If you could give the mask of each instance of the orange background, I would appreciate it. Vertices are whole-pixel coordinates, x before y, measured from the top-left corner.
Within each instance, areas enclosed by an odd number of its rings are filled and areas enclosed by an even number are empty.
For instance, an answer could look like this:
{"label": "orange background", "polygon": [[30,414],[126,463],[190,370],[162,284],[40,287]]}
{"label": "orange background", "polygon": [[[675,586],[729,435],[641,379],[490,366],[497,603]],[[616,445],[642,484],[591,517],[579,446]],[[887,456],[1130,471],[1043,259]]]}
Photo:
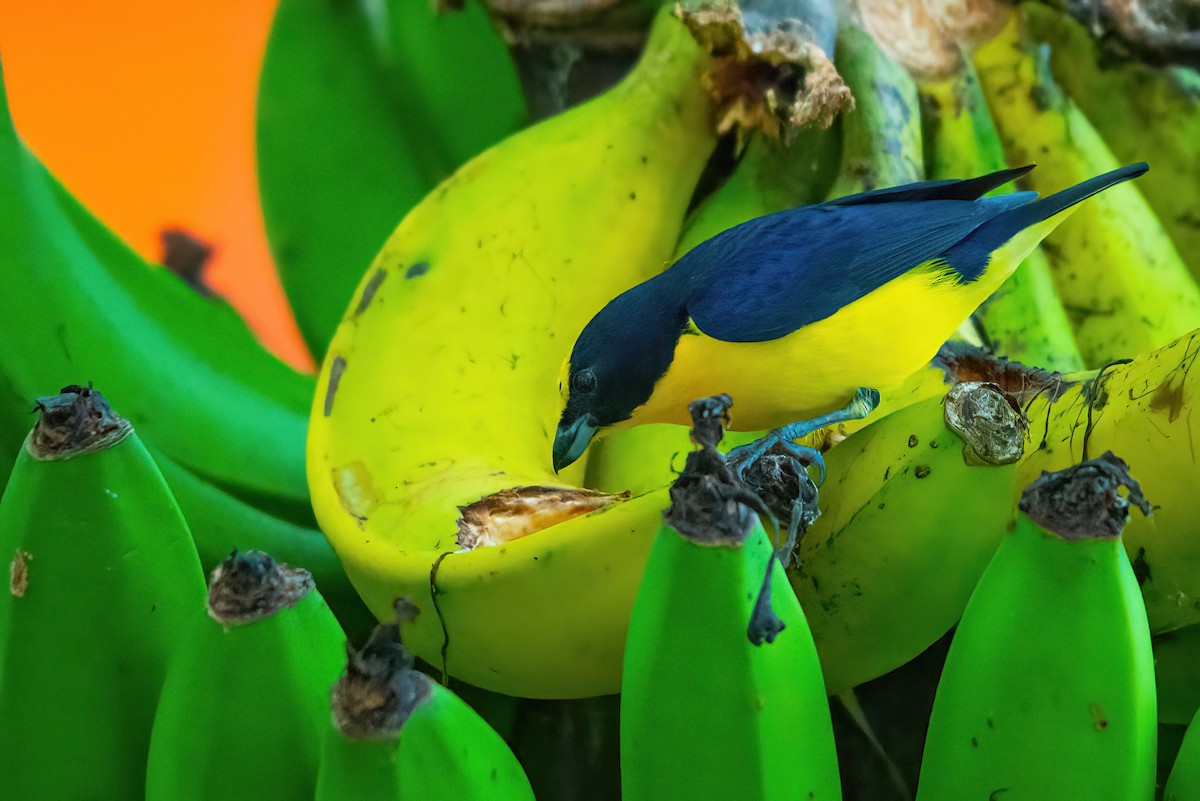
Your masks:
{"label": "orange background", "polygon": [[161,259],[159,231],[178,225],[215,247],[206,277],[210,285],[234,304],[266,345],[294,365],[310,369],[312,362],[299,336],[274,271],[259,206],[254,151],[255,98],[258,74],[276,0],[69,0],[65,2],[0,2],[0,48],[14,120],[26,143],[85,205],[149,260]]}

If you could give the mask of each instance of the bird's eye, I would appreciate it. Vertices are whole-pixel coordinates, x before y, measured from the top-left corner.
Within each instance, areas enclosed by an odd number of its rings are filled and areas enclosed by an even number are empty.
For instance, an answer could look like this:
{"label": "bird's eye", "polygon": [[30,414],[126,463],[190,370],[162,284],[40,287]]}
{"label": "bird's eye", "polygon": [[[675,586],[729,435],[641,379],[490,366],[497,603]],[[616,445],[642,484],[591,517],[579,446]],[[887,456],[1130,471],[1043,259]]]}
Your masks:
{"label": "bird's eye", "polygon": [[590,394],[595,391],[597,385],[597,381],[593,372],[589,369],[584,369],[574,374],[570,380],[570,386],[572,394],[578,394],[583,395]]}

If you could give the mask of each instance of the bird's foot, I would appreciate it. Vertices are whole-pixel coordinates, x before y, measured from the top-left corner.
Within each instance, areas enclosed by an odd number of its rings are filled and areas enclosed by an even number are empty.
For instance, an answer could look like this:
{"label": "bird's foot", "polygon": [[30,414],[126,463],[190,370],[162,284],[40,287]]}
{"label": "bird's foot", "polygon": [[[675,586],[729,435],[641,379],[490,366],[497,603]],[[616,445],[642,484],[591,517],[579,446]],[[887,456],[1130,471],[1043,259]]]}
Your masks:
{"label": "bird's foot", "polygon": [[860,388],[848,404],[842,408],[808,421],[799,421],[775,430],[758,440],[732,449],[727,456],[728,462],[733,466],[738,477],[743,478],[747,467],[756,462],[778,444],[789,455],[806,466],[817,466],[819,473],[818,486],[824,481],[826,474],[825,464],[820,452],[813,448],[797,444],[795,440],[829,425],[865,417],[876,408],[880,400],[880,394],[876,389]]}

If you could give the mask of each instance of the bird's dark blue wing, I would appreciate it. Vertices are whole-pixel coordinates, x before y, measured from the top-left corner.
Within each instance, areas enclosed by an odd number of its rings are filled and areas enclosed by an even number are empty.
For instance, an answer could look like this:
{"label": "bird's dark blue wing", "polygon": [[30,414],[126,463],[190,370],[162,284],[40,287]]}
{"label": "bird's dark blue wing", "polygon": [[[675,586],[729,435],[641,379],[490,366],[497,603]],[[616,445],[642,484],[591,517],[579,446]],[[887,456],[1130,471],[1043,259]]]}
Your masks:
{"label": "bird's dark blue wing", "polygon": [[[941,199],[873,203],[869,205],[828,203],[777,213],[737,226],[695,247],[660,277],[675,285],[694,324],[705,334],[721,340],[743,342],[776,339],[830,315],[914,267],[940,257],[985,222],[1036,197],[1035,193],[1020,192],[976,201]],[[950,264],[968,280],[980,274],[983,265]]]}

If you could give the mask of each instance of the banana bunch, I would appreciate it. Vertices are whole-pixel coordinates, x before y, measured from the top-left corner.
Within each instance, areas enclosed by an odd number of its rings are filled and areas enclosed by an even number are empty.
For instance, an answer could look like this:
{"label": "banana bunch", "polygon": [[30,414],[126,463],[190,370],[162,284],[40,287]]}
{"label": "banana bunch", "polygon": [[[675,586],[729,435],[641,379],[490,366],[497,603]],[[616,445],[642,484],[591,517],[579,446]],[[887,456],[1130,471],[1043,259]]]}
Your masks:
{"label": "banana bunch", "polygon": [[232,309],[219,299],[201,296],[167,270],[151,268],[86,211],[22,144],[8,115],[7,100],[0,93],[0,195],[6,204],[0,223],[0,372],[6,390],[0,396],[1,482],[30,425],[31,399],[83,379],[101,386],[143,438],[189,522],[203,565],[210,570],[233,548],[266,548],[290,562],[310,569],[348,623],[362,618],[361,605],[313,518],[304,477],[304,434],[314,383],[265,351]]}
{"label": "banana bunch", "polygon": [[[802,68],[750,39],[735,9],[723,18],[684,13],[684,21],[665,8],[655,22],[641,60],[627,78],[600,97],[512,136],[465,165],[405,217],[359,285],[323,363],[309,427],[309,483],[318,520],[364,599],[379,618],[387,618],[394,597],[409,596],[429,612],[406,626],[406,640],[417,655],[461,679],[502,692],[537,697],[579,697],[617,691],[625,632],[641,570],[666,502],[666,485],[632,498],[580,486],[583,464],[555,476],[549,454],[560,401],[554,387],[563,361],[583,325],[610,298],[663,267],[674,251],[692,192],[716,142],[713,120],[753,120],[779,127],[785,89]],[[752,69],[781,81],[766,96],[741,95],[742,72]],[[588,208],[586,219],[564,220],[567,210]]]}
{"label": "banana bunch", "polygon": [[114,412],[99,391],[69,385],[60,394],[37,399],[38,420],[21,447],[0,503],[0,549],[9,579],[0,594],[0,798],[54,801],[71,798],[123,801],[144,796],[147,757],[156,705],[177,646],[178,631],[200,621],[197,599],[203,594],[203,573],[186,524],[154,461],[129,422]]}

